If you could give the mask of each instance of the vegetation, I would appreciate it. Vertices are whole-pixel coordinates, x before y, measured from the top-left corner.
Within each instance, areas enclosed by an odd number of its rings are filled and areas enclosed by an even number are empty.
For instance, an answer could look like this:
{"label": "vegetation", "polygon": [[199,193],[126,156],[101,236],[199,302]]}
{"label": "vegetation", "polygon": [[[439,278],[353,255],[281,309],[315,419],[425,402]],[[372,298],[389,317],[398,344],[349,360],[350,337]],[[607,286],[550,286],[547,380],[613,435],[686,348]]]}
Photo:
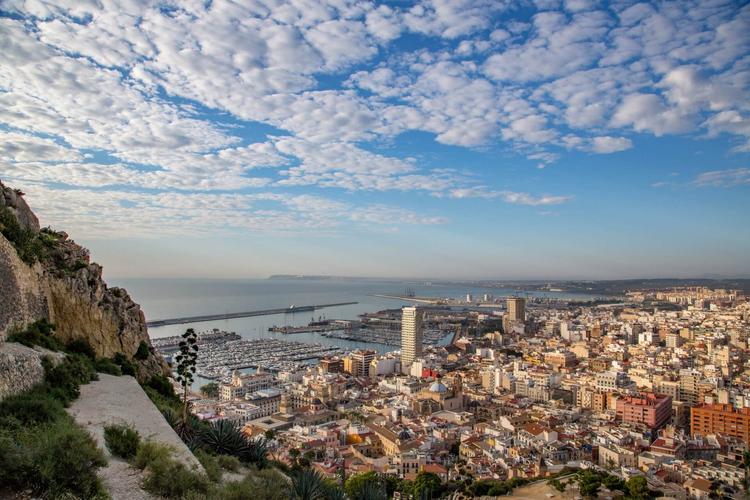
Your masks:
{"label": "vegetation", "polygon": [[31,491],[34,495],[46,498],[57,498],[68,494],[80,498],[106,498],[106,493],[96,474],[97,469],[107,463],[94,440],[63,410],[79,393],[79,385],[91,381],[96,375],[88,359],[80,355],[70,355],[55,367],[48,359],[44,359],[45,381],[26,393],[7,398],[0,402],[0,484],[19,491]]}
{"label": "vegetation", "polygon": [[110,425],[104,427],[104,435],[106,446],[113,455],[129,460],[135,457],[140,443],[140,435],[134,428],[124,425]]}
{"label": "vegetation", "polygon": [[24,330],[12,333],[8,336],[7,341],[12,342],[16,342],[29,347],[37,346],[55,351],[63,351],[64,347],[62,343],[52,336],[54,329],[54,325],[49,322],[44,318],[27,326]]}
{"label": "vegetation", "polygon": [[179,344],[179,353],[175,358],[177,365],[176,371],[177,375],[176,379],[181,385],[183,389],[183,403],[182,418],[183,424],[187,424],[188,414],[188,391],[194,380],[194,375],[196,371],[197,351],[198,351],[197,340],[197,336],[193,328],[188,328],[182,336],[182,340]]}
{"label": "vegetation", "polygon": [[150,348],[146,342],[142,340],[139,345],[135,354],[134,353],[134,358],[140,360],[146,360],[151,354]]}
{"label": "vegetation", "polygon": [[218,398],[219,394],[219,387],[218,383],[214,382],[209,383],[204,385],[200,387],[200,391],[205,397],[212,398]]}
{"label": "vegetation", "polygon": [[43,232],[37,233],[29,229],[22,227],[15,215],[9,207],[0,207],[0,232],[14,247],[20,259],[26,263],[31,265],[46,258],[49,249],[55,240],[51,239],[47,234]]}

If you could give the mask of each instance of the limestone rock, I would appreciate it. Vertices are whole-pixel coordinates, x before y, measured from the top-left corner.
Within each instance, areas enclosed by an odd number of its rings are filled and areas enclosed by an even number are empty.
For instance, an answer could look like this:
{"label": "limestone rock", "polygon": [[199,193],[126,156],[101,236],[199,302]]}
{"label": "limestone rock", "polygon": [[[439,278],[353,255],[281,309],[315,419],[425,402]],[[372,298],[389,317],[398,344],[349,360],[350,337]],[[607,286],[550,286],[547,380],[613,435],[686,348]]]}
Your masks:
{"label": "limestone rock", "polygon": [[0,344],[0,400],[8,396],[21,393],[44,380],[44,372],[41,359],[46,356],[59,360],[64,355],[57,353],[53,353],[44,349],[38,348],[33,349],[16,343],[6,342]]}
{"label": "limestone rock", "polygon": [[[56,325],[55,336],[66,342],[78,338],[86,339],[100,357],[110,357],[121,352],[131,359],[142,341],[151,347],[143,311],[130,297],[124,289],[108,287],[102,278],[102,267],[90,262],[89,251],[69,239],[66,233],[45,230],[44,236],[54,242],[45,258],[31,267],[19,259],[14,247],[4,236],[0,235],[0,343],[10,331],[40,319],[46,319]],[[21,224],[39,232],[39,222],[20,194],[0,184],[0,206],[10,207]],[[144,380],[155,374],[168,374],[168,368],[162,357],[151,348],[152,355],[145,360],[132,359],[139,367],[139,378]]]}

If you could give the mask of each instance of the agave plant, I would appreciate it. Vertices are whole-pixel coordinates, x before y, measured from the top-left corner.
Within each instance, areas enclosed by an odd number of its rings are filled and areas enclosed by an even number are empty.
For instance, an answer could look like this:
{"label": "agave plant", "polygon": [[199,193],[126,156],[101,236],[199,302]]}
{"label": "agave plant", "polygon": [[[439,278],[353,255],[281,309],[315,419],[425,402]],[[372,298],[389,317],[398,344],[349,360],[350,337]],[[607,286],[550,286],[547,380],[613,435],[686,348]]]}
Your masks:
{"label": "agave plant", "polygon": [[247,461],[250,448],[248,441],[242,433],[236,423],[228,420],[218,420],[210,425],[201,433],[200,438],[204,448],[213,453],[220,455],[229,455],[234,456],[243,461]]}
{"label": "agave plant", "polygon": [[268,440],[262,437],[258,437],[248,441],[248,448],[245,457],[246,461],[255,464],[260,469],[267,467],[268,458],[269,444]]}
{"label": "agave plant", "polygon": [[326,500],[328,488],[322,475],[314,469],[304,469],[295,474],[292,479],[292,500]]}
{"label": "agave plant", "polygon": [[357,494],[354,500],[387,500],[388,497],[385,486],[381,481],[368,481],[363,484],[363,486]]}

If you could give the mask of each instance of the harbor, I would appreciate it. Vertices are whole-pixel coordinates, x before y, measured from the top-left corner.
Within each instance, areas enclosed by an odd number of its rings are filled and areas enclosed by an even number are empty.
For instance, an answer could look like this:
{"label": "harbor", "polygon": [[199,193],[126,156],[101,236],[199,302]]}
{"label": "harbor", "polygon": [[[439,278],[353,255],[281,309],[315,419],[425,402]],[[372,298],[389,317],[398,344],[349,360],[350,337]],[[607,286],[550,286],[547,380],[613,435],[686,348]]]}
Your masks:
{"label": "harbor", "polygon": [[[213,331],[208,336],[209,341],[199,341],[198,357],[196,367],[196,374],[205,379],[221,379],[237,369],[258,368],[276,372],[288,370],[293,372],[312,361],[331,355],[339,355],[343,353],[342,348],[315,343],[308,343],[274,339],[260,339],[246,340],[231,332]],[[175,353],[174,342],[182,338],[171,337],[159,340],[154,346],[168,359]],[[202,334],[206,338],[206,333]]]}

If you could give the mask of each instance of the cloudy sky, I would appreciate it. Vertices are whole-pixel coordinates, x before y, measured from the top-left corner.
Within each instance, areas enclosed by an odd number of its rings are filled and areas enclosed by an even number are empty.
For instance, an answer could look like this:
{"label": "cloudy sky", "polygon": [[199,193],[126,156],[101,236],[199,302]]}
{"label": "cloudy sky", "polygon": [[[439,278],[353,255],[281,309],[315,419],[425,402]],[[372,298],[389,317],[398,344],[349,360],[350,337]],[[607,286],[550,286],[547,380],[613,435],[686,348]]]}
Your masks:
{"label": "cloudy sky", "polygon": [[260,277],[280,273],[429,277],[542,278],[605,278],[649,276],[750,276],[750,3],[718,1],[638,3],[577,0],[436,0],[373,2],[354,0],[209,0],[175,2],[0,0],[0,180],[23,190],[44,224],[64,230],[89,247],[109,277],[172,276]]}

